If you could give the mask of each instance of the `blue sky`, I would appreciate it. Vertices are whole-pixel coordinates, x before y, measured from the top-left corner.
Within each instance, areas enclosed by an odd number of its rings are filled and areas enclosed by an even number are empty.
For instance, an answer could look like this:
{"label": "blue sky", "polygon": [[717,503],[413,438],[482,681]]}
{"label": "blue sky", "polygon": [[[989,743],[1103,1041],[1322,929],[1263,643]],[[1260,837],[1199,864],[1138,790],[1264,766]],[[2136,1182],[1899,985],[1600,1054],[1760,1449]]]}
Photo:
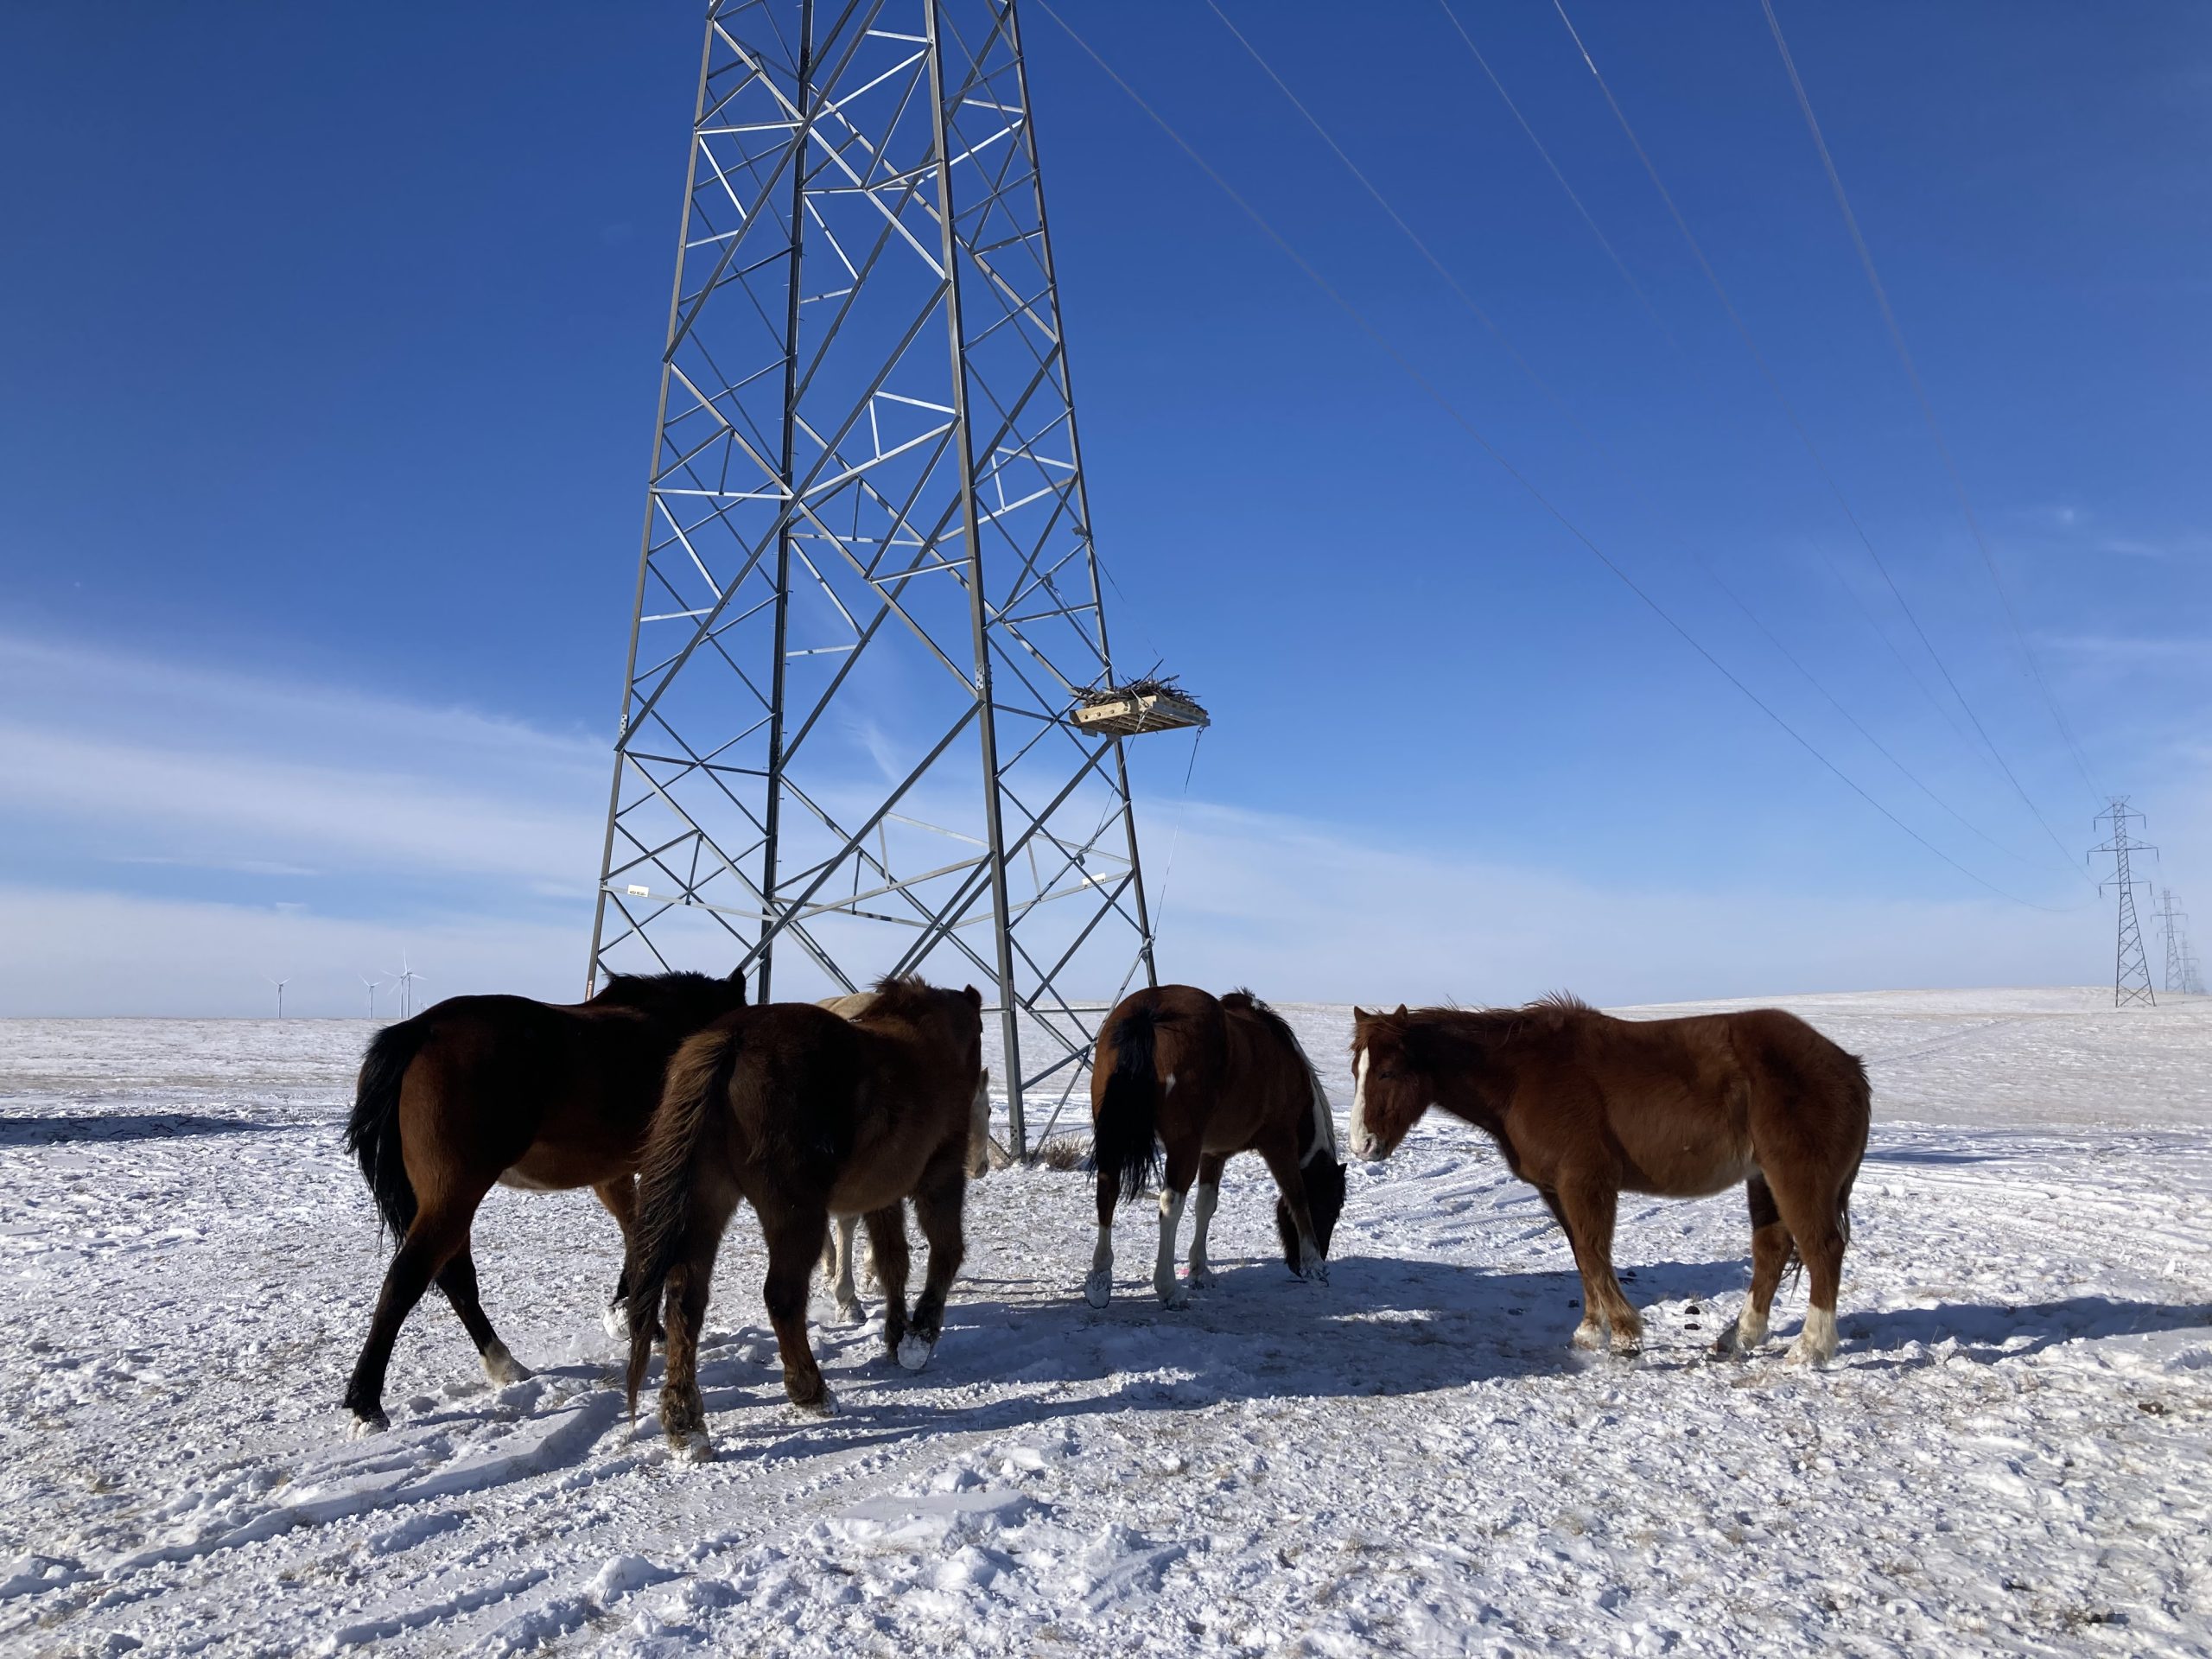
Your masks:
{"label": "blue sky", "polygon": [[[2035,688],[1854,257],[1757,6],[1572,5],[1575,24],[1942,663],[1923,652],[1685,248],[1554,11],[1459,5],[1459,14],[1644,294],[1612,265],[1435,4],[1224,6],[1574,417],[1535,389],[1204,4],[1054,3],[1060,14],[1564,513],[1835,766],[1961,866],[2053,914],[1999,898],[1924,849],[1795,744],[1565,533],[1033,4],[1024,14],[1097,537],[1119,588],[1118,645],[1184,671],[1217,714],[1184,800],[1182,746],[1139,756],[1157,870],[1175,849],[1163,966],[1288,997],[1519,997],[1560,982],[1611,999],[1951,982],[2095,980],[2108,969],[2109,916],[2078,874],[2096,804]],[[435,988],[571,988],[583,959],[696,53],[696,7],[11,9],[0,17],[0,1011],[251,1012],[264,970],[297,976],[296,1008],[351,1011],[357,974],[413,950]],[[2212,920],[2212,530],[2202,387],[2212,384],[2212,20],[2196,6],[1822,9],[1777,9],[2026,638],[2104,788],[2133,794],[2171,884]],[[1961,734],[1948,669],[2059,842]],[[1872,747],[1713,581],[1709,568],[1942,805]]]}

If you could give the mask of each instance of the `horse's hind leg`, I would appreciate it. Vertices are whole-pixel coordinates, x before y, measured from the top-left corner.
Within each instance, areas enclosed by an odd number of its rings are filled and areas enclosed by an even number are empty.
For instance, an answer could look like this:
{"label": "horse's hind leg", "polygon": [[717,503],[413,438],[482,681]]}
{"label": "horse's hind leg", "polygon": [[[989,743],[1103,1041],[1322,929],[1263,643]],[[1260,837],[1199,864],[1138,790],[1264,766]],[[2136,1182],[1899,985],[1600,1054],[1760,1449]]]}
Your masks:
{"label": "horse's hind leg", "polygon": [[472,1251],[466,1244],[437,1274],[435,1281],[454,1308],[475,1345],[488,1377],[493,1383],[504,1386],[530,1380],[533,1373],[517,1361],[498,1335],[481,1308]]}
{"label": "horse's hind leg", "polygon": [[1809,1278],[1809,1304],[1801,1334],[1785,1355],[1789,1363],[1823,1365],[1834,1357],[1838,1345],[1836,1311],[1844,1248],[1841,1192],[1834,1183],[1819,1176],[1793,1173],[1772,1183],[1774,1198]]}
{"label": "horse's hind leg", "polygon": [[1209,1262],[1209,1232],[1211,1221],[1217,1208],[1219,1191],[1226,1155],[1208,1154],[1200,1159],[1192,1207],[1193,1228],[1185,1283],[1193,1290],[1212,1289],[1217,1281]]}
{"label": "horse's hind leg", "polygon": [[1114,1176],[1102,1170],[1096,1179],[1096,1236],[1091,1268],[1084,1281],[1084,1298],[1093,1307],[1104,1308],[1110,1300],[1113,1262],[1112,1225],[1119,1194],[1118,1183]]}
{"label": "horse's hind leg", "polygon": [[1194,1144],[1179,1143],[1167,1148],[1159,1199],[1160,1232],[1154,1283],[1162,1306],[1179,1310],[1188,1305],[1188,1292],[1178,1279],[1175,1268],[1176,1239],[1187,1194],[1197,1173],[1201,1154]]}
{"label": "horse's hind leg", "polygon": [[900,1364],[912,1371],[925,1368],[940,1337],[946,1297],[964,1256],[963,1210],[966,1179],[963,1155],[939,1155],[926,1169],[912,1198],[917,1222],[930,1248],[924,1288],[913,1308],[909,1331],[893,1350]]}
{"label": "horse's hind leg", "polygon": [[1745,1185],[1751,1224],[1752,1280],[1747,1302],[1736,1320],[1715,1342],[1716,1354],[1750,1354],[1766,1338],[1773,1298],[1793,1246],[1789,1228],[1783,1224],[1772,1192],[1763,1175],[1754,1173]]}
{"label": "horse's hind leg", "polygon": [[466,1250],[473,1213],[482,1195],[480,1192],[464,1206],[448,1201],[427,1205],[419,1211],[388,1268],[372,1317],[370,1331],[349,1382],[342,1403],[355,1416],[357,1433],[390,1426],[380,1399],[392,1349],[403,1323],[429,1285],[459,1251]]}
{"label": "horse's hind leg", "polygon": [[1586,1177],[1563,1182],[1554,1190],[1558,1210],[1568,1232],[1584,1287],[1584,1317],[1573,1338],[1575,1346],[1594,1348],[1599,1344],[1601,1327],[1609,1329],[1611,1351],[1624,1356],[1640,1352],[1642,1331],[1640,1316],[1624,1295],[1613,1268],[1611,1253],[1618,1193],[1611,1182]]}
{"label": "horse's hind leg", "polygon": [[791,1205],[761,1214],[770,1260],[763,1287],[764,1301],[778,1340],[788,1397],[796,1407],[812,1414],[833,1414],[836,1404],[823,1377],[808,1340],[806,1314],[809,1287],[828,1231],[829,1217],[825,1211]]}

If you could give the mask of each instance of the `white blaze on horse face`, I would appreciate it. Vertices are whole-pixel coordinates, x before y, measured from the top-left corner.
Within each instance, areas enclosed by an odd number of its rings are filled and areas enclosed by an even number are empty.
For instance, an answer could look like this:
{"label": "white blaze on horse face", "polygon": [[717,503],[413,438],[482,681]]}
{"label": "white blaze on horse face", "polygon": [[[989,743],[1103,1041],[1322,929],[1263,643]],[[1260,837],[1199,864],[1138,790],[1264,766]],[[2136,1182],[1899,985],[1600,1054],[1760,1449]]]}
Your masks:
{"label": "white blaze on horse face", "polygon": [[1355,1061],[1355,1090],[1351,1127],[1351,1148],[1355,1155],[1366,1161],[1376,1161],[1383,1156],[1370,1128],[1368,1119],[1367,1084],[1370,1054],[1363,1046],[1357,1052]]}

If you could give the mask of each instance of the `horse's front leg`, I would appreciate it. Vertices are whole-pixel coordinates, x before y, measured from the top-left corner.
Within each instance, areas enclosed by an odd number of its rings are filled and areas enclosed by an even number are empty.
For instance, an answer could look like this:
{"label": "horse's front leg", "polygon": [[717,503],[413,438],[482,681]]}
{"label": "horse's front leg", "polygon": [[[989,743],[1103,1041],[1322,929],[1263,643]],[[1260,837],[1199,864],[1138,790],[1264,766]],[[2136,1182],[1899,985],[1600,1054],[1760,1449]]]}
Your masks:
{"label": "horse's front leg", "polygon": [[[609,1337],[626,1346],[629,1336],[627,1318],[628,1269],[636,1214],[636,1178],[628,1173],[594,1185],[592,1191],[619,1226],[624,1246],[624,1264],[618,1275],[612,1298],[602,1315],[602,1327]],[[664,1330],[656,1330],[656,1339],[664,1338]]]}
{"label": "horse's front leg", "polygon": [[929,1255],[924,1288],[915,1305],[909,1330],[894,1349],[899,1362],[911,1371],[925,1368],[940,1336],[947,1294],[964,1257],[963,1209],[966,1179],[963,1154],[944,1155],[931,1161],[912,1198],[917,1222],[928,1243]]}
{"label": "horse's front leg", "polygon": [[903,1203],[894,1202],[864,1217],[877,1280],[884,1295],[884,1334],[887,1351],[895,1357],[906,1333],[908,1316],[906,1294],[910,1266],[910,1254],[905,1230]]}
{"label": "horse's front leg", "polygon": [[1575,1346],[1593,1349],[1602,1344],[1608,1332],[1612,1351],[1624,1357],[1641,1352],[1641,1317],[1624,1295],[1612,1267],[1611,1252],[1618,1203],[1618,1190],[1611,1179],[1594,1175],[1581,1175],[1561,1182],[1551,1196],[1554,1209],[1567,1230],[1584,1287],[1584,1317],[1573,1338]]}
{"label": "horse's front leg", "polygon": [[1182,1309],[1188,1305],[1188,1290],[1179,1281],[1176,1272],[1176,1239],[1186,1198],[1200,1163],[1200,1153],[1195,1140],[1168,1146],[1159,1203],[1160,1232],[1154,1275],[1154,1288],[1163,1306],[1171,1309]]}
{"label": "horse's front leg", "polygon": [[1292,1268],[1302,1280],[1323,1285],[1328,1282],[1328,1269],[1306,1195],[1304,1177],[1293,1138],[1266,1141],[1261,1149],[1292,1221],[1298,1244],[1298,1260]]}
{"label": "horse's front leg", "polygon": [[1209,1226],[1217,1207],[1225,1155],[1208,1154],[1201,1157],[1192,1205],[1193,1228],[1185,1283],[1194,1291],[1214,1288],[1217,1280],[1209,1264]]}

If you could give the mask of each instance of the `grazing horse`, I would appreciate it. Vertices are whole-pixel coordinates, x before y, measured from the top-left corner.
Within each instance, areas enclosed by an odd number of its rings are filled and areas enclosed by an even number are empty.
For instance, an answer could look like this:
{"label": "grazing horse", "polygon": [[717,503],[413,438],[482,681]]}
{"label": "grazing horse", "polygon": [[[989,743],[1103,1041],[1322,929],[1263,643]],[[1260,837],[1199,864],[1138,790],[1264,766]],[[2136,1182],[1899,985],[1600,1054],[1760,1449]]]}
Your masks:
{"label": "grazing horse", "polygon": [[[981,1067],[981,997],[974,988],[945,991],[908,976],[880,982],[873,1006],[851,1020],[809,1004],[772,1004],[730,1014],[686,1042],[674,1058],[642,1162],[627,1271],[631,1347],[626,1392],[633,1411],[664,1294],[667,1359],[658,1414],[677,1455],[698,1460],[712,1455],[696,1376],[696,1350],[720,1240],[739,1202],[751,1202],[762,1226],[769,1257],[763,1298],[779,1345],[788,1397],[803,1410],[826,1415],[836,1408],[806,1340],[808,1287],[833,1213],[864,1216],[885,1300],[887,1351],[910,1370],[925,1367],[940,1335],[946,1292],[964,1254],[962,1219],[971,1106]],[[925,1286],[909,1318],[905,1298],[908,1260],[900,1202],[910,1199],[930,1249]]]}
{"label": "grazing horse", "polygon": [[1585,1312],[1573,1343],[1634,1354],[1641,1346],[1641,1321],[1614,1276],[1611,1249],[1619,1192],[1694,1198],[1745,1183],[1752,1227],[1752,1281],[1747,1306],[1716,1343],[1717,1353],[1748,1353],[1765,1338],[1773,1294],[1793,1256],[1810,1272],[1810,1308],[1789,1359],[1821,1365],[1834,1356],[1840,1270],[1849,1235],[1848,1199],[1867,1142],[1871,1092],[1862,1062],[1789,1013],[1770,1009],[1653,1020],[1622,1020],[1561,995],[1516,1009],[1354,1011],[1352,1151],[1367,1160],[1385,1159],[1430,1107],[1440,1107],[1492,1135],[1514,1175],[1534,1185],[1568,1236],[1583,1284]]}
{"label": "grazing horse", "polygon": [[404,1320],[432,1281],[444,1292],[476,1346],[488,1376],[500,1384],[528,1378],[482,1313],[469,1237],[475,1212],[493,1184],[539,1192],[590,1185],[629,1239],[635,1172],[668,1060],[684,1039],[745,1001],[744,979],[677,971],[656,976],[613,976],[601,991],[582,1005],[551,1005],[511,995],[451,997],[375,1036],[362,1064],[346,1140],[397,1244],[344,1400],[359,1433],[388,1426],[380,1396],[391,1350]]}
{"label": "grazing horse", "polygon": [[1091,1076],[1098,1239],[1084,1294],[1093,1306],[1106,1306],[1112,1291],[1112,1223],[1117,1198],[1135,1202],[1166,1161],[1159,1203],[1160,1232],[1154,1283],[1160,1301],[1172,1309],[1186,1306],[1188,1292],[1175,1274],[1176,1232],[1194,1178],[1198,1186],[1187,1285],[1203,1290],[1215,1283],[1207,1259],[1208,1232],[1226,1159],[1249,1149],[1262,1154],[1280,1190],[1275,1214],[1287,1266],[1302,1279],[1326,1283],[1326,1252],[1346,1192],[1330,1104],[1311,1063],[1282,1017],[1246,989],[1217,999],[1193,987],[1170,985],[1135,992],[1116,1007],[1099,1032]]}
{"label": "grazing horse", "polygon": [[[838,1319],[848,1325],[859,1323],[864,1316],[855,1278],[855,1242],[861,1217],[855,1215],[833,1216],[831,1233],[823,1249],[822,1269],[830,1279]],[[994,1167],[994,1154],[999,1153],[989,1135],[990,1096],[988,1071],[979,1073],[971,1113],[966,1173],[970,1181],[981,1179]],[[818,999],[817,1005],[848,1019],[858,1017],[874,1005],[878,993],[868,991]]]}

